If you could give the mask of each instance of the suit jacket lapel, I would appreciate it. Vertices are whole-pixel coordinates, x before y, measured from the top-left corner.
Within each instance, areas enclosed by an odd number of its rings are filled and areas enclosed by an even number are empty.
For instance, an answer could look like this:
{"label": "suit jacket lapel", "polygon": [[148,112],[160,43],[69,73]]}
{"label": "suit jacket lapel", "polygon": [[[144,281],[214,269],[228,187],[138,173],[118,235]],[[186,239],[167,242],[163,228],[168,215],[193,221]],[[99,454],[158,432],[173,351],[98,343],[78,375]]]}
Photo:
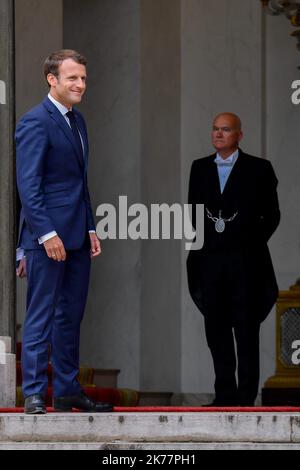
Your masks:
{"label": "suit jacket lapel", "polygon": [[221,193],[219,178],[217,166],[215,162],[214,161],[216,157],[216,153],[210,156],[210,161],[208,166],[208,170],[207,181],[209,181],[211,186],[211,190],[212,194],[215,194],[217,198],[220,198],[222,194]]}
{"label": "suit jacket lapel", "polygon": [[54,119],[59,126],[62,130],[72,145],[77,157],[77,159],[81,167],[82,167],[82,160],[78,150],[76,142],[71,129],[67,122],[60,112],[52,102],[46,97],[43,102],[44,105],[50,114],[51,118]]}

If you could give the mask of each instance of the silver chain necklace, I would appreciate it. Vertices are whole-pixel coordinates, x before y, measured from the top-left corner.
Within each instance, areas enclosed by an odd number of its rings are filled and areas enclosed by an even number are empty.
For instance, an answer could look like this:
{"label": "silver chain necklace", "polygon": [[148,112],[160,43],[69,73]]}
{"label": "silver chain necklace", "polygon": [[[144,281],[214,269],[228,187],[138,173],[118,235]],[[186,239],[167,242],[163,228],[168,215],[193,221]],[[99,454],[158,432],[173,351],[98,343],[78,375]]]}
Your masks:
{"label": "silver chain necklace", "polygon": [[233,221],[236,216],[237,216],[238,212],[238,211],[231,217],[226,219],[221,216],[221,209],[219,212],[219,217],[213,217],[210,211],[206,208],[206,210],[208,218],[215,222],[215,228],[216,232],[220,233],[224,232],[226,226],[225,223]]}

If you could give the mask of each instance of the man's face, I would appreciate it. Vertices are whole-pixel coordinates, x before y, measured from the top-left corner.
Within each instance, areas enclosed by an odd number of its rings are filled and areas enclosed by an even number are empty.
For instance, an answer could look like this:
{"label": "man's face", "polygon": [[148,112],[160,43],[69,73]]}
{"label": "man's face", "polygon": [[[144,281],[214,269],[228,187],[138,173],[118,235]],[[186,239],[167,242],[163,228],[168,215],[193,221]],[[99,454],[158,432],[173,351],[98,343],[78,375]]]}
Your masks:
{"label": "man's face", "polygon": [[212,141],[213,145],[220,155],[224,157],[230,156],[238,147],[240,141],[243,135],[239,127],[239,124],[234,116],[224,114],[217,117],[213,123],[212,136]]}
{"label": "man's face", "polygon": [[53,74],[49,74],[47,78],[51,87],[50,92],[54,99],[55,99],[68,108],[70,108],[74,105],[80,103],[81,100],[86,88],[86,66],[77,63],[71,59],[66,59],[61,64],[59,68],[59,74],[57,78]]}

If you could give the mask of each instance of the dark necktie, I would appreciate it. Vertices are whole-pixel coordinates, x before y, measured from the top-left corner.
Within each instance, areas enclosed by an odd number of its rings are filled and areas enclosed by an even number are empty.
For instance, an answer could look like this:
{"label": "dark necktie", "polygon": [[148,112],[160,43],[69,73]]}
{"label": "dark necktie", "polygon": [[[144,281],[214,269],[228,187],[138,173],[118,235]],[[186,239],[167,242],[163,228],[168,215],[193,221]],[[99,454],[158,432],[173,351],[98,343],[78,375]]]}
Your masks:
{"label": "dark necktie", "polygon": [[83,149],[82,144],[75,117],[73,111],[69,111],[65,114],[69,118],[70,124],[76,144],[82,163],[83,163]]}

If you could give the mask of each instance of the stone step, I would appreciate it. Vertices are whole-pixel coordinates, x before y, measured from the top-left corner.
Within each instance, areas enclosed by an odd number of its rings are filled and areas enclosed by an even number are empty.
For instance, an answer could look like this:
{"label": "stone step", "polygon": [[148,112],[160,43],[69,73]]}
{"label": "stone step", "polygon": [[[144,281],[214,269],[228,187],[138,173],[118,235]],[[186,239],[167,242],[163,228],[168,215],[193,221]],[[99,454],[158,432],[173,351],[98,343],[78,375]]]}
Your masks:
{"label": "stone step", "polygon": [[70,442],[66,443],[58,442],[45,443],[37,442],[0,442],[0,451],[3,450],[88,450],[111,451],[129,450],[134,451],[144,450],[147,451],[151,450],[160,451],[183,451],[206,450],[300,450],[299,444],[295,443],[284,444],[276,443],[228,443],[224,442],[216,443],[188,443],[184,442],[160,443],[154,443],[125,442],[121,443],[117,442],[113,442],[109,443],[105,442],[84,443],[78,442]]}
{"label": "stone step", "polygon": [[300,449],[300,414],[293,412],[219,412],[162,412],[140,413],[116,412],[99,414],[81,413],[50,413],[46,415],[33,416],[14,413],[6,413],[0,414],[0,449],[30,448],[35,449],[49,448],[74,449],[100,449],[104,450],[125,449],[243,449],[249,448],[262,449],[283,449],[287,448]]}

